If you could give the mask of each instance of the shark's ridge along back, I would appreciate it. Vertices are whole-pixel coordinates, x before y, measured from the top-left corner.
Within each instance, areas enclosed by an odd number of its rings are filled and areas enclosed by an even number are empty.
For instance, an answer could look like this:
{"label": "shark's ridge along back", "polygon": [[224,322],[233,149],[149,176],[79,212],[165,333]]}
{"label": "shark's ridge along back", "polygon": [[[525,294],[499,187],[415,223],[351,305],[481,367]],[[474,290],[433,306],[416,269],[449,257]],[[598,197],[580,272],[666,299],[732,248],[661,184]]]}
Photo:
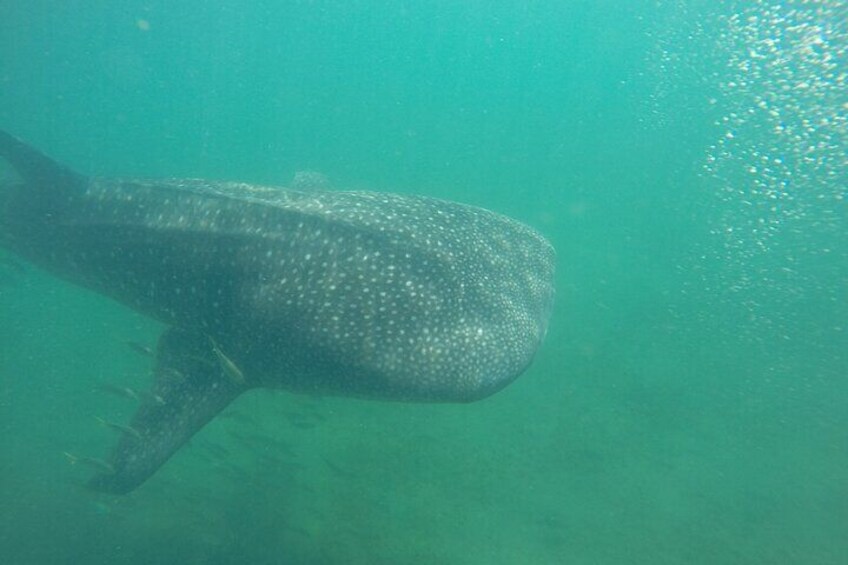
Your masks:
{"label": "shark's ridge along back", "polygon": [[4,245],[60,276],[100,292],[173,327],[161,339],[157,356],[156,381],[129,426],[113,425],[123,432],[118,445],[91,486],[114,493],[130,491],[155,472],[190,436],[239,394],[253,387],[277,387],[293,391],[406,401],[467,402],[488,396],[516,378],[530,363],[546,332],[553,301],[554,251],[548,242],[532,228],[493,212],[448,201],[390,193],[300,190],[201,180],[86,179],[68,170],[7,134],[0,134],[0,150],[26,181],[6,189],[0,229]]}

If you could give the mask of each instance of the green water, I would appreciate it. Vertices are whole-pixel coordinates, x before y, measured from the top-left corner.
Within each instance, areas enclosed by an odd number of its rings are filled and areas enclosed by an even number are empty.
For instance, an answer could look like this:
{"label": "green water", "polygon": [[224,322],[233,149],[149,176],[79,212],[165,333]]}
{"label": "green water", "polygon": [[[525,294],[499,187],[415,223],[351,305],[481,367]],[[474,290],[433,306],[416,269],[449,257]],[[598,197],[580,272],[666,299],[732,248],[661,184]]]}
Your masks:
{"label": "green water", "polygon": [[848,240],[845,193],[848,182],[848,5],[844,0],[723,2],[576,0],[101,2],[37,1],[0,3],[0,125],[85,174],[221,178],[285,185],[297,170],[320,170],[337,186],[425,194],[480,205],[520,219],[548,235],[558,252],[557,304],[549,335],[531,370],[503,392],[471,406],[405,405],[260,392],[245,395],[185,447],[146,485],[125,498],[97,497],[81,488],[90,470],[69,464],[63,452],[102,457],[116,438],[93,417],[126,422],[134,402],[96,392],[98,382],[144,387],[151,362],[126,348],[126,339],[153,345],[162,327],[133,312],[0,254],[0,561],[12,564],[69,563],[438,564],[757,563],[840,564],[848,562]]}

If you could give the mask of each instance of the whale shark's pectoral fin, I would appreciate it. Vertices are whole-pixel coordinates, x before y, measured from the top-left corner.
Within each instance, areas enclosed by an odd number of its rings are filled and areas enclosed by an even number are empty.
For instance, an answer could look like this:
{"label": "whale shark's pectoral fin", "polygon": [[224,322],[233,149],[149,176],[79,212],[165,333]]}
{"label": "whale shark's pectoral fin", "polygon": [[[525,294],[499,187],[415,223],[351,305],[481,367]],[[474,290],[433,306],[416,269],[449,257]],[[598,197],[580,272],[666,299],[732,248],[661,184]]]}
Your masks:
{"label": "whale shark's pectoral fin", "polygon": [[246,384],[233,379],[224,371],[210,345],[209,338],[201,333],[172,328],[161,337],[158,349],[153,388],[142,403],[128,427],[135,433],[122,433],[118,443],[108,460],[109,470],[100,473],[91,479],[89,486],[95,490],[116,494],[127,493],[140,485],[151,476],[195,433],[247,388]]}

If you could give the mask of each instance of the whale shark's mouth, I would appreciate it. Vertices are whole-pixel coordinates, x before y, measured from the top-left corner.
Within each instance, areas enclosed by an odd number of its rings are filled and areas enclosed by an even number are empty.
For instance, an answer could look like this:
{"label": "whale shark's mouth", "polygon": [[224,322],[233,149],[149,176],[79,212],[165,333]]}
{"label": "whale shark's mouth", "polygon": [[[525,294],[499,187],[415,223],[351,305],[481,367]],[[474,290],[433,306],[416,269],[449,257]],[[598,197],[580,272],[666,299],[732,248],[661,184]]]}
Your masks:
{"label": "whale shark's mouth", "polygon": [[243,383],[237,381],[222,365],[206,335],[174,328],[167,331],[160,340],[155,371],[156,380],[129,425],[120,427],[121,438],[100,472],[90,480],[89,486],[95,490],[115,494],[124,494],[136,488],[152,475],[185,443],[201,428],[248,387]]}

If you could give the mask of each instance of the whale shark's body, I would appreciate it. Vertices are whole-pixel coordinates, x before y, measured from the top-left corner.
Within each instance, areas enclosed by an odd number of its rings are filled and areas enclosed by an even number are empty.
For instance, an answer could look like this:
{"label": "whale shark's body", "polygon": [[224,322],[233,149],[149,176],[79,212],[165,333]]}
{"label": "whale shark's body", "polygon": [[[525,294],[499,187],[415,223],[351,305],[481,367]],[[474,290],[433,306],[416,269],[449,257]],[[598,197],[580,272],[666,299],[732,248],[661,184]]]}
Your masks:
{"label": "whale shark's body", "polygon": [[146,480],[188,439],[238,395],[253,387],[275,387],[302,392],[409,401],[466,402],[482,398],[504,387],[528,367],[546,331],[553,300],[554,251],[539,233],[513,220],[482,209],[436,199],[386,193],[301,190],[199,180],[127,180],[88,178],[70,171],[10,135],[0,132],[0,151],[23,181],[0,188],[0,241],[2,245],[59,276],[95,290],[169,325],[158,346],[154,384],[102,470],[90,481],[93,488],[114,493],[128,492]]}

